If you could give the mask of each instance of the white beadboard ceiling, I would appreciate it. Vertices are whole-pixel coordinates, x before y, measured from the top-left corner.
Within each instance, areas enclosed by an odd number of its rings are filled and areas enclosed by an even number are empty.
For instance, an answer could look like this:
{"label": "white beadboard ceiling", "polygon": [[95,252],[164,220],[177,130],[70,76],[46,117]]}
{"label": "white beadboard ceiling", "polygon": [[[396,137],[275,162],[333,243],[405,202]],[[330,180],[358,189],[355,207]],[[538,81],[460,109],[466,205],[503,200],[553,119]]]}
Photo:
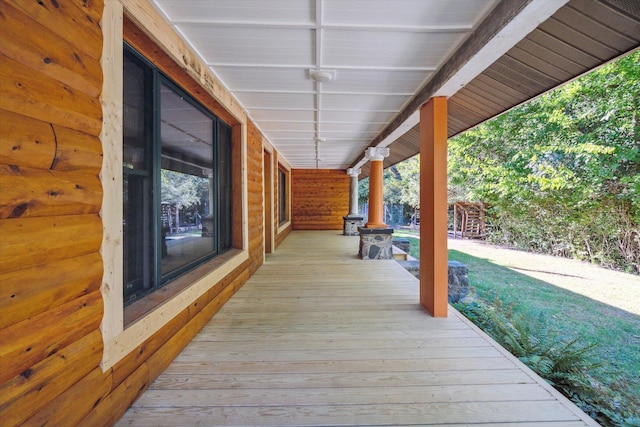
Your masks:
{"label": "white beadboard ceiling", "polygon": [[[243,107],[265,136],[294,168],[345,169],[361,157],[365,148],[394,118],[471,33],[496,4],[497,0],[151,0],[160,12],[211,69]],[[309,69],[335,70],[335,80],[318,84],[309,78]]]}

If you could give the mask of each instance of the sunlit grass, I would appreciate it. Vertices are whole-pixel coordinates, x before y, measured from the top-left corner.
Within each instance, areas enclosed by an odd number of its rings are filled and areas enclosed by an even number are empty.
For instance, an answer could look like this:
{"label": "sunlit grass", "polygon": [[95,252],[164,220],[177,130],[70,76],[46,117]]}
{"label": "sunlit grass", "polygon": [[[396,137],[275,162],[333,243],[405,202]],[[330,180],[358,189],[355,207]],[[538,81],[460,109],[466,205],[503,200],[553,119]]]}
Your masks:
{"label": "sunlit grass", "polygon": [[[496,300],[501,301],[501,308],[525,319],[532,331],[544,331],[545,335],[538,338],[556,341],[568,342],[580,336],[581,345],[596,344],[589,356],[593,362],[598,362],[603,365],[590,373],[599,383],[608,387],[619,395],[625,406],[630,406],[640,413],[640,316],[636,315],[517,272],[513,270],[455,250],[449,250],[449,259],[461,262],[468,266],[470,284],[478,299],[490,304]],[[410,254],[419,260],[419,242],[417,230],[396,230],[393,236],[407,238],[411,243]]]}

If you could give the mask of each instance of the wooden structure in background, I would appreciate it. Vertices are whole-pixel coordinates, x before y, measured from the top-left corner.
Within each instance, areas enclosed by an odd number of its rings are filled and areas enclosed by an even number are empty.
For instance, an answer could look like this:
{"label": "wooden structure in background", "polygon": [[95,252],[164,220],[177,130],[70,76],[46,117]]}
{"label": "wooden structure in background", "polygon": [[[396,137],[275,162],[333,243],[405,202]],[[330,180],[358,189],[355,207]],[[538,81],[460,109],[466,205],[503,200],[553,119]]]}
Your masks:
{"label": "wooden structure in background", "polygon": [[484,239],[486,237],[485,208],[483,203],[479,202],[456,202],[453,206],[454,211],[453,216],[453,237]]}
{"label": "wooden structure in background", "polygon": [[343,226],[343,216],[348,212],[349,202],[350,178],[344,171],[307,169],[294,169],[292,173],[292,225],[294,230],[341,230]]}

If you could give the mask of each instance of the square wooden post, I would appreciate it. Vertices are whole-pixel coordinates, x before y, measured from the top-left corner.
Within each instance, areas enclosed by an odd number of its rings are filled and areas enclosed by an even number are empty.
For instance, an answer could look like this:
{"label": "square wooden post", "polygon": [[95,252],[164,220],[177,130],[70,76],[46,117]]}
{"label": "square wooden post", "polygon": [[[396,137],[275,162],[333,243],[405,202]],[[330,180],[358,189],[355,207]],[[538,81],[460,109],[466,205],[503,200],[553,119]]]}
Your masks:
{"label": "square wooden post", "polygon": [[448,286],[447,203],[447,99],[443,97],[434,97],[422,106],[420,112],[420,211],[421,215],[420,226],[420,303],[433,317],[447,317],[448,305]]}

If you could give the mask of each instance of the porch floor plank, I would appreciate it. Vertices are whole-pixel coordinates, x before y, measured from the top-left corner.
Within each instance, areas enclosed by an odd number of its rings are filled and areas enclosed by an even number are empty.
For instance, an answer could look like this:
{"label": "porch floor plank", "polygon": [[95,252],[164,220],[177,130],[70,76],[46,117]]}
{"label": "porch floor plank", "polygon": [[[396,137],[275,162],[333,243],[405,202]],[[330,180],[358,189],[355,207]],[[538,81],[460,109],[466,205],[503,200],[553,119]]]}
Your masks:
{"label": "porch floor plank", "polygon": [[298,232],[292,233],[249,281],[233,297],[119,421],[118,426],[269,425],[475,425],[573,427],[596,424],[508,353],[451,308],[447,319],[433,319],[418,305],[418,281],[394,261],[361,261],[356,256],[358,238],[342,236],[335,232]]}

